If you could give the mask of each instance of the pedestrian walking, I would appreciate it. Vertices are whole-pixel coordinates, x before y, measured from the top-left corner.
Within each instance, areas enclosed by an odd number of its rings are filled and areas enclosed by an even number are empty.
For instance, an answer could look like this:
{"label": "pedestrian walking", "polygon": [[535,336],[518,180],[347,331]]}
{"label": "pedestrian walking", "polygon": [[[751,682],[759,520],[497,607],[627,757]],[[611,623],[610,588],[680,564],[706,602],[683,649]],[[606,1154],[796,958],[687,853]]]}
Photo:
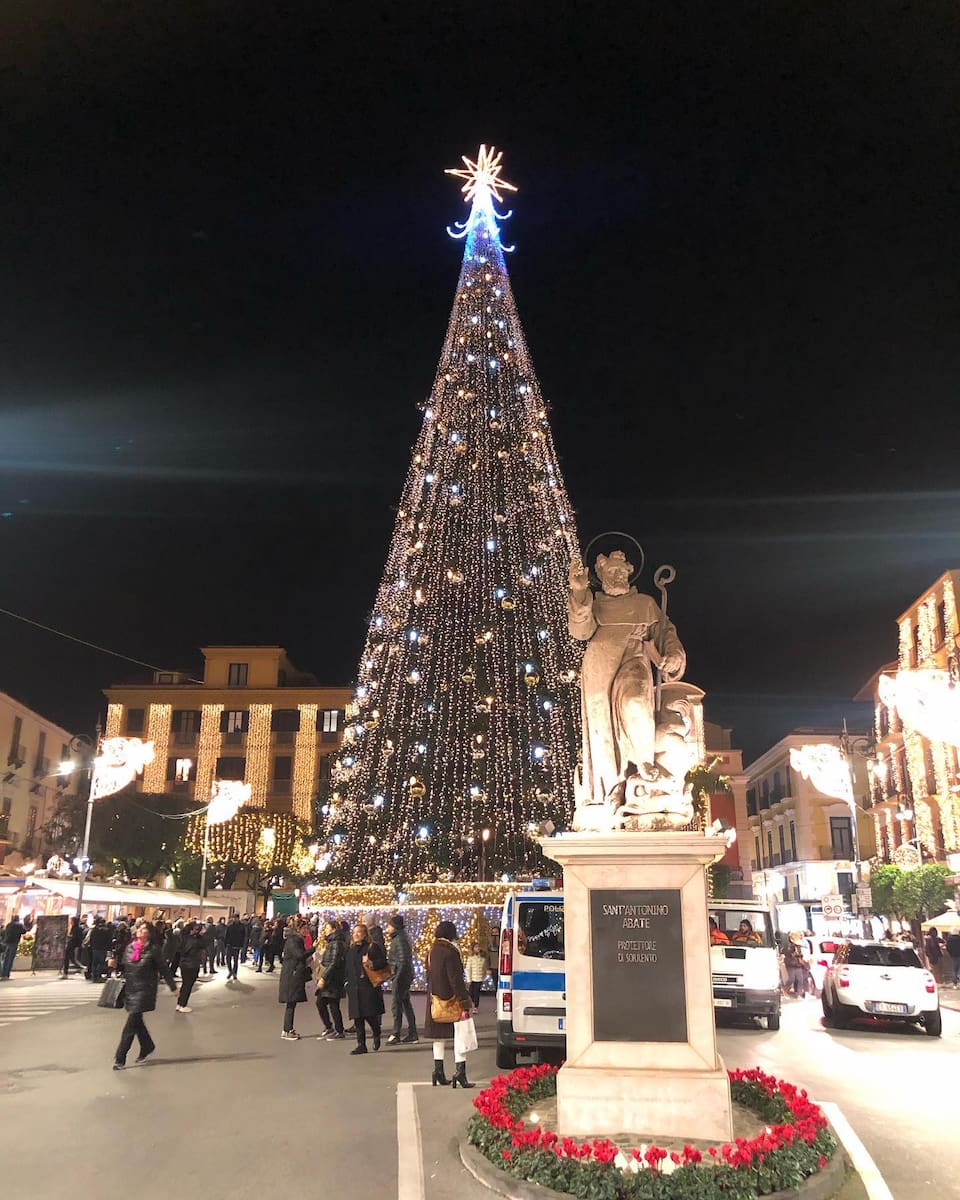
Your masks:
{"label": "pedestrian walking", "polygon": [[240,956],[247,932],[239,917],[235,915],[225,930],[226,963],[228,972],[227,980],[237,979]]}
{"label": "pedestrian walking", "polygon": [[367,1054],[366,1025],[370,1026],[374,1051],[380,1050],[381,1042],[381,1021],[384,1010],[384,1004],[381,987],[372,983],[367,973],[367,967],[374,971],[382,971],[387,965],[385,953],[380,945],[370,940],[368,926],[359,922],[353,930],[346,956],[345,984],[348,1002],[348,1016],[356,1022],[357,1045],[351,1055]]}
{"label": "pedestrian walking", "polygon": [[[124,1070],[127,1055],[136,1036],[141,1050],[135,1063],[143,1063],[156,1048],[143,1019],[144,1013],[154,1011],[156,1007],[159,978],[163,977],[172,993],[176,991],[174,978],[159,949],[153,941],[154,930],[149,921],[141,920],[136,925],[133,939],[126,949],[120,966],[124,979],[124,1005],[127,1017],[115,1055],[113,1070]],[[117,960],[111,958],[108,963],[111,970],[117,967]]]}
{"label": "pedestrian walking", "polygon": [[928,966],[938,984],[943,984],[943,959],[944,955],[939,936],[936,930],[932,928],[926,934],[924,945],[924,951]]}
{"label": "pedestrian walking", "polygon": [[107,969],[107,961],[113,947],[115,930],[112,925],[107,924],[103,916],[97,914],[90,936],[90,946],[91,956],[89,972],[87,976],[88,980],[95,983],[99,982],[106,973]]}
{"label": "pedestrian walking", "polygon": [[427,971],[427,992],[424,1028],[426,1036],[433,1040],[434,1069],[432,1079],[433,1086],[444,1086],[452,1082],[454,1087],[471,1088],[475,1086],[467,1080],[465,1055],[455,1049],[454,1054],[455,1073],[452,1080],[446,1079],[444,1071],[445,1040],[453,1037],[456,1020],[469,1018],[472,1005],[464,978],[464,970],[460,953],[456,945],[457,931],[453,921],[444,920],[438,924],[429,956]]}
{"label": "pedestrian walking", "polygon": [[262,945],[264,933],[264,922],[262,917],[255,916],[251,918],[249,929],[249,944],[252,950],[252,965],[258,974],[262,972]]}
{"label": "pedestrian walking", "polygon": [[202,932],[198,923],[190,921],[179,932],[178,947],[179,962],[181,977],[181,986],[177,1000],[177,1012],[185,1014],[192,1012],[189,1001],[192,990],[200,973],[203,954]]}
{"label": "pedestrian walking", "polygon": [[308,961],[310,954],[306,949],[299,925],[299,917],[290,916],[285,931],[278,996],[279,1002],[285,1005],[283,1027],[281,1038],[289,1041],[300,1040],[294,1026],[295,1009],[297,1004],[306,1002],[306,982],[310,972]]}
{"label": "pedestrian walking", "polygon": [[208,917],[202,929],[203,958],[202,967],[203,973],[213,975],[217,973],[216,966],[217,944],[216,932],[212,917]]}
{"label": "pedestrian walking", "polygon": [[19,943],[25,932],[25,927],[19,915],[14,915],[4,928],[3,935],[3,953],[0,962],[0,978],[9,979],[17,953]]}
{"label": "pedestrian walking", "polygon": [[[161,953],[164,960],[170,968],[172,974],[176,975],[180,964],[182,935],[184,927],[183,922],[178,920],[166,929],[161,946]],[[116,956],[122,962],[122,955],[118,952]],[[200,930],[198,925],[196,931],[199,937]]]}
{"label": "pedestrian walking", "polygon": [[284,931],[285,927],[283,918],[279,917],[274,920],[269,943],[269,947],[270,961],[268,971],[272,972],[274,968],[274,959],[279,959],[282,957],[284,941]]}
{"label": "pedestrian walking", "polygon": [[[405,926],[405,920],[402,914],[395,912],[388,922],[387,931],[390,936],[387,960],[391,968],[392,1008],[393,1030],[387,1040],[389,1045],[401,1042],[407,1044],[419,1042],[415,1014],[410,996],[413,979],[413,950]],[[404,1016],[407,1024],[407,1036],[401,1036]]]}
{"label": "pedestrian walking", "polygon": [[226,965],[227,961],[226,940],[227,922],[225,917],[220,917],[214,928],[216,943],[216,965],[221,966]]}
{"label": "pedestrian walking", "polygon": [[67,978],[72,967],[82,973],[82,969],[77,961],[77,957],[84,935],[83,927],[76,917],[71,917],[70,926],[67,938],[65,942],[61,973],[63,978]]}
{"label": "pedestrian walking", "polygon": [[802,945],[802,936],[798,931],[790,934],[784,953],[784,962],[787,973],[787,992],[797,998],[802,998],[806,991],[806,983],[805,962]]}
{"label": "pedestrian walking", "polygon": [[487,973],[487,960],[485,955],[480,952],[479,944],[474,941],[470,945],[465,967],[469,994],[474,1008],[478,1010],[479,1006],[482,985]]}
{"label": "pedestrian walking", "polygon": [[339,926],[336,922],[327,919],[323,928],[323,951],[317,974],[316,993],[317,1010],[324,1026],[324,1032],[320,1037],[334,1040],[345,1040],[345,1035],[340,1003],[344,993],[346,949]]}

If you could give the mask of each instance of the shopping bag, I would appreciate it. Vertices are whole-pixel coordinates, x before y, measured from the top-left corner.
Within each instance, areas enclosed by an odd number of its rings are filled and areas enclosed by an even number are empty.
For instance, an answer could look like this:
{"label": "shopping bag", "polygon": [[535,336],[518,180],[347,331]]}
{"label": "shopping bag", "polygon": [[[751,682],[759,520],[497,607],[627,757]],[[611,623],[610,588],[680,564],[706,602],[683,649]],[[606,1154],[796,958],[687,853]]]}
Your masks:
{"label": "shopping bag", "polygon": [[114,1009],[124,1008],[124,980],[119,977],[108,977],[104,984],[98,1002],[99,1007]]}
{"label": "shopping bag", "polygon": [[454,1025],[454,1045],[455,1055],[463,1055],[477,1049],[478,1045],[476,1029],[473,1017],[457,1021]]}

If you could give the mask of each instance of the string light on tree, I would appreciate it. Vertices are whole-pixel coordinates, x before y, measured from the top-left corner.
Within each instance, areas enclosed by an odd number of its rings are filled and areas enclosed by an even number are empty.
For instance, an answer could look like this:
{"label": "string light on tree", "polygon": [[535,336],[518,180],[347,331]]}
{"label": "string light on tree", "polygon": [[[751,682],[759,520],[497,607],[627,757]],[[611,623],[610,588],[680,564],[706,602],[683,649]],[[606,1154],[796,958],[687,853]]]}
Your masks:
{"label": "string light on tree", "polygon": [[509,215],[496,207],[516,187],[502,177],[502,153],[482,145],[478,154],[448,172],[462,181],[469,216],[448,232],[465,243],[460,278],[434,385],[421,405],[422,421],[399,502],[394,532],[359,664],[349,729],[357,730],[333,772],[341,802],[326,817],[325,840],[333,879],[379,881],[474,877],[480,868],[476,849],[463,840],[464,831],[485,825],[493,830],[486,866],[491,874],[537,869],[541,853],[527,831],[532,819],[565,823],[572,808],[573,748],[579,744],[579,696],[562,682],[578,678],[579,655],[566,633],[566,574],[571,557],[580,557],[573,512],[558,463],[545,403],[529,356],[506,269],[500,226]]}

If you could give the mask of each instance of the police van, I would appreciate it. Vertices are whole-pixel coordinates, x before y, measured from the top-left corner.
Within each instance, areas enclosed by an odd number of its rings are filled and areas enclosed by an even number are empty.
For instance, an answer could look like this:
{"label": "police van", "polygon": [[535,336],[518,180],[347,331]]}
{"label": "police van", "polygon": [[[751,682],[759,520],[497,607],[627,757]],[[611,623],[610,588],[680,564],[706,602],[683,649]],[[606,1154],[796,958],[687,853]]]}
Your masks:
{"label": "police van", "polygon": [[516,1068],[518,1054],[533,1054],[560,1059],[565,1052],[566,1038],[565,1027],[566,1007],[563,902],[563,892],[543,889],[532,885],[530,889],[511,893],[505,899],[501,923],[497,1001],[497,1067],[504,1070]]}
{"label": "police van", "polygon": [[[497,1001],[497,1067],[505,1071],[515,1068],[518,1056],[538,1054],[541,1059],[562,1059],[566,1044],[566,1005],[563,892],[532,887],[506,896],[501,923]],[[780,992],[777,950],[769,911],[761,903],[749,901],[711,901],[711,965],[715,1011],[752,1017],[765,1017],[767,1029],[778,1030],[780,1023]]]}

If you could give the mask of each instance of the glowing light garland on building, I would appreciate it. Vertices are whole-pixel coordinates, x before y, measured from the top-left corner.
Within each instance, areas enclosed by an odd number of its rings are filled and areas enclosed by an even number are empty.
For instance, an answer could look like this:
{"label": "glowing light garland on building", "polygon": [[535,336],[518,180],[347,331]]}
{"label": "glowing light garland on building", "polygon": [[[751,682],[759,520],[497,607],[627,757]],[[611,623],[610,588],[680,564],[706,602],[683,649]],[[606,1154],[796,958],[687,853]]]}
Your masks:
{"label": "glowing light garland on building", "polygon": [[124,705],[117,703],[108,704],[105,726],[104,737],[108,739],[116,737],[121,735],[122,731],[123,710]]}
{"label": "glowing light garland on building", "polygon": [[220,756],[222,743],[221,722],[224,705],[222,703],[202,705],[195,781],[194,798],[205,803],[210,797],[218,760]]}
{"label": "glowing light garland on building", "polygon": [[299,705],[299,727],[296,738],[293,771],[293,808],[297,817],[312,827],[315,821],[314,798],[317,775],[317,724],[318,704],[309,703]]}
{"label": "glowing light garland on building", "polygon": [[855,807],[849,766],[838,745],[830,743],[818,743],[790,749],[790,766],[824,795],[845,801],[851,808]]}
{"label": "glowing light garland on building", "polygon": [[572,808],[573,750],[579,743],[578,651],[567,638],[565,601],[569,560],[579,553],[573,510],[565,491],[543,398],[530,361],[505,266],[495,199],[511,187],[500,178],[500,155],[483,147],[477,159],[451,171],[464,181],[471,214],[458,227],[466,245],[447,335],[402,494],[390,548],[357,675],[355,697],[332,778],[338,794],[327,817],[328,872],[345,881],[410,881],[432,873],[468,876],[479,872],[476,832],[485,825],[494,831],[483,868],[490,874],[538,864],[540,851],[528,834],[530,824],[549,818],[562,826]]}
{"label": "glowing light garland on building", "polygon": [[165,789],[167,762],[171,732],[172,704],[150,704],[146,740],[153,743],[154,757],[144,770],[143,779],[143,790],[148,793],[162,793]]}
{"label": "glowing light garland on building", "polygon": [[880,697],[889,705],[895,706],[905,726],[912,728],[932,742],[943,742],[953,746],[960,746],[960,687],[953,682],[948,671],[932,667],[915,670],[901,670],[894,676],[882,675],[879,680]]}
{"label": "glowing light garland on building", "polygon": [[265,806],[269,780],[272,746],[271,716],[272,708],[271,704],[251,703],[249,707],[249,723],[246,741],[245,781],[251,785],[251,805],[256,808]]}

